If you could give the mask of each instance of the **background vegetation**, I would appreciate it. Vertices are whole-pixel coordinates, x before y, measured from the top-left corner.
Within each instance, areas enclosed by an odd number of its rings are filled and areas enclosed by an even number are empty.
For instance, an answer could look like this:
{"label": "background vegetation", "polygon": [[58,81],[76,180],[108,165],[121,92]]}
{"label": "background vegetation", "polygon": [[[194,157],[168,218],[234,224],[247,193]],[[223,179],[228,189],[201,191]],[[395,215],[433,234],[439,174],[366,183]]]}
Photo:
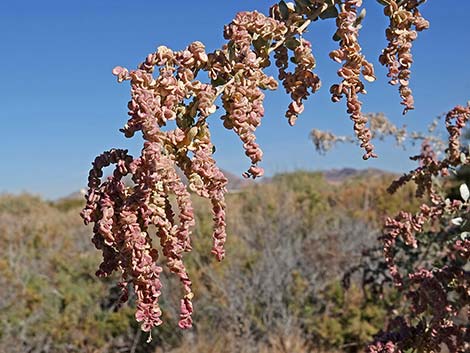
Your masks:
{"label": "background vegetation", "polygon": [[[71,198],[50,202],[31,195],[1,195],[0,203],[0,352],[22,353],[29,352],[311,352],[359,352],[384,325],[387,312],[400,309],[400,302],[392,289],[378,290],[364,284],[364,272],[356,272],[350,278],[347,290],[342,280],[345,273],[366,260],[367,250],[376,247],[382,221],[385,214],[394,214],[406,204],[411,211],[418,207],[410,186],[391,196],[384,191],[395,176],[376,171],[358,173],[332,174],[301,172],[277,175],[268,181],[239,186],[228,194],[229,237],[227,247],[228,255],[222,263],[216,262],[210,252],[211,215],[208,203],[193,195],[198,220],[193,239],[194,251],[187,256],[188,269],[192,278],[195,295],[195,327],[184,332],[176,328],[181,285],[171,276],[164,273],[162,303],[165,323],[153,332],[154,340],[148,345],[133,316],[132,300],[121,308],[116,307],[119,291],[116,279],[101,280],[92,275],[100,262],[100,256],[90,241],[91,229],[83,226],[79,213],[83,203],[81,199]],[[377,272],[386,267],[376,259]]]}

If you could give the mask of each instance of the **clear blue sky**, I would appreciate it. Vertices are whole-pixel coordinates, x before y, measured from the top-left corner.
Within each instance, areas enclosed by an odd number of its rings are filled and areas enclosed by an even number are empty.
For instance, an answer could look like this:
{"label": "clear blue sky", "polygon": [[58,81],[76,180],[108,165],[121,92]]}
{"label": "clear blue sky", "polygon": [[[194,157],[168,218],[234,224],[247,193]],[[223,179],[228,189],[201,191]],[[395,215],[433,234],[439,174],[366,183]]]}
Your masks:
{"label": "clear blue sky", "polygon": [[[129,96],[129,84],[117,84],[110,71],[117,65],[133,68],[158,46],[163,44],[179,50],[195,39],[204,42],[210,51],[223,44],[222,29],[238,11],[256,9],[265,13],[271,2],[266,0],[216,1],[79,0],[71,1],[46,0],[40,1],[25,0],[21,1],[1,1],[0,6],[0,99],[2,106],[0,111],[2,163],[0,169],[0,192],[33,192],[48,198],[63,196],[84,186],[91,161],[97,154],[112,147],[129,148],[134,154],[139,151],[141,139],[128,140],[117,130],[127,121],[126,106]],[[463,104],[470,98],[469,39],[468,15],[470,11],[470,1],[454,0],[441,1],[431,0],[422,7],[422,14],[431,21],[431,29],[420,34],[413,50],[415,58],[412,80],[417,109],[403,118],[396,88],[388,86],[385,71],[377,62],[377,56],[385,45],[384,32],[386,20],[382,15],[382,7],[373,0],[364,0],[369,9],[360,37],[365,53],[375,65],[379,80],[367,86],[369,94],[363,97],[365,111],[383,111],[399,125],[404,123],[415,129],[424,128],[433,117],[457,104]],[[323,80],[322,90],[310,99],[295,128],[289,128],[283,115],[288,100],[282,91],[267,94],[266,115],[257,136],[265,152],[264,166],[268,174],[300,168],[309,169],[324,169],[344,166],[361,168],[374,167],[398,171],[409,170],[413,165],[405,159],[408,153],[398,152],[390,143],[378,144],[379,160],[363,162],[361,158],[362,152],[354,146],[341,147],[326,157],[317,155],[307,136],[312,128],[329,129],[341,134],[351,134],[352,126],[345,112],[344,102],[334,104],[329,101],[328,87],[339,79],[335,76],[339,65],[328,59],[328,53],[337,45],[329,39],[334,31],[334,21],[314,23],[306,37],[312,41],[318,63],[317,72]],[[211,121],[220,167],[240,174],[249,164],[235,135],[223,129],[217,113]]]}

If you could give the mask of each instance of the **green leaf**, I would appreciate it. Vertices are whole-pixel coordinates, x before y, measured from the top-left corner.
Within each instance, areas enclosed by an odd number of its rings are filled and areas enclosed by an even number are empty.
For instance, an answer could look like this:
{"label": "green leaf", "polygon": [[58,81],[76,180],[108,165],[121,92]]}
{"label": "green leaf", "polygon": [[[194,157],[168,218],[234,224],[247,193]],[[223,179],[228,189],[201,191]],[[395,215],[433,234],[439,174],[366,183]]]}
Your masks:
{"label": "green leaf", "polygon": [[226,83],[226,80],[222,79],[224,78],[218,77],[216,78],[218,79],[211,79],[211,85],[215,87],[222,85]]}
{"label": "green leaf", "polygon": [[466,164],[465,163],[467,159],[466,155],[464,155],[466,154],[462,152],[461,154],[460,152],[460,160],[462,164]]}
{"label": "green leaf", "polygon": [[363,8],[360,13],[358,17],[356,19],[354,23],[354,26],[357,27],[361,24],[364,19],[366,15],[366,10],[367,9]]}
{"label": "green leaf", "polygon": [[388,6],[390,4],[389,0],[376,0],[378,3],[384,6]]}
{"label": "green leaf", "polygon": [[289,15],[289,10],[287,5],[284,0],[281,0],[279,4],[279,8],[281,15],[282,19],[284,20],[288,19]]}
{"label": "green leaf", "polygon": [[329,7],[318,16],[322,19],[335,18],[338,16],[338,11],[337,9],[334,5]]}
{"label": "green leaf", "polygon": [[470,191],[467,185],[466,184],[462,184],[459,189],[461,197],[466,203],[470,197]]}
{"label": "green leaf", "polygon": [[[193,126],[194,122],[194,118],[188,115],[179,115],[181,116],[177,116],[176,121],[178,127],[183,130]],[[191,107],[194,107],[194,104],[191,104]]]}
{"label": "green leaf", "polygon": [[338,36],[338,32],[335,32],[335,33],[332,38],[334,41],[340,41],[341,39],[339,35]]}
{"label": "green leaf", "polygon": [[265,48],[265,51],[268,46],[269,46],[269,42],[263,38],[262,37],[258,37],[257,39],[252,42],[254,47],[257,51],[261,52],[261,49]]}
{"label": "green leaf", "polygon": [[462,217],[459,217],[451,219],[451,223],[455,225],[460,226],[463,222],[463,221]]}
{"label": "green leaf", "polygon": [[296,50],[294,49],[296,48],[300,45],[300,41],[298,39],[294,38],[289,38],[285,41],[285,45],[288,49],[292,50]]}
{"label": "green leaf", "polygon": [[295,0],[296,5],[303,8],[309,7],[311,4],[309,0]]}
{"label": "green leaf", "polygon": [[230,62],[235,60],[235,43],[232,41],[231,40],[228,44],[228,54]]}

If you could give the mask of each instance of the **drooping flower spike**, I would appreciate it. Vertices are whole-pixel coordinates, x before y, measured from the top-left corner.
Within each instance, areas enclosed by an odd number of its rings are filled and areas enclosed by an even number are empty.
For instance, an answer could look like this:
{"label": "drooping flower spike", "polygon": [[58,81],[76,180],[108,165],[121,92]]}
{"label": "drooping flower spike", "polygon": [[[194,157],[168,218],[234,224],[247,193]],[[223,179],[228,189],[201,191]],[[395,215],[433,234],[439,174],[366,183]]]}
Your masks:
{"label": "drooping flower spike", "polygon": [[[134,71],[118,66],[112,71],[119,82],[130,81],[131,99],[128,104],[129,119],[121,130],[128,139],[138,133],[142,135],[144,143],[140,156],[133,159],[125,150],[113,149],[97,157],[90,172],[86,207],[81,214],[86,223],[94,223],[94,243],[103,253],[103,261],[97,274],[108,277],[114,270],[121,273],[122,301],[127,300],[129,287],[135,292],[137,305],[136,319],[140,322],[143,330],[148,331],[161,323],[161,311],[158,304],[161,286],[159,278],[162,268],[158,264],[162,254],[168,269],[179,277],[183,288],[179,326],[184,329],[192,326],[192,301],[191,281],[184,264],[184,254],[191,250],[190,234],[195,220],[189,192],[209,199],[212,206],[214,227],[212,252],[219,261],[225,256],[224,244],[226,239],[225,197],[227,180],[217,165],[213,156],[215,148],[211,140],[208,118],[217,111],[216,101],[219,97],[225,112],[221,117],[224,126],[238,134],[251,165],[243,176],[255,178],[263,175],[262,161],[263,153],[256,140],[256,132],[264,115],[264,90],[275,90],[278,86],[276,79],[265,72],[274,57],[282,85],[292,100],[285,115],[291,126],[304,110],[304,101],[320,88],[320,79],[313,71],[316,65],[311,43],[302,36],[311,23],[319,19],[337,18],[340,48],[330,55],[344,65],[338,72],[343,82],[332,87],[334,101],[344,94],[347,99],[347,109],[354,123],[354,129],[367,158],[375,156],[364,116],[360,112],[361,104],[357,98],[357,93],[366,93],[359,77],[360,73],[370,81],[374,76],[372,67],[365,59],[357,42],[359,18],[356,11],[361,4],[360,0],[304,0],[293,3],[280,2],[272,6],[268,17],[256,11],[239,13],[224,29],[225,45],[209,54],[201,42],[192,43],[182,50],[176,51],[164,46],[149,54]],[[103,180],[103,168],[111,165],[115,168],[113,174]],[[181,174],[187,179],[187,185],[182,181]]]}

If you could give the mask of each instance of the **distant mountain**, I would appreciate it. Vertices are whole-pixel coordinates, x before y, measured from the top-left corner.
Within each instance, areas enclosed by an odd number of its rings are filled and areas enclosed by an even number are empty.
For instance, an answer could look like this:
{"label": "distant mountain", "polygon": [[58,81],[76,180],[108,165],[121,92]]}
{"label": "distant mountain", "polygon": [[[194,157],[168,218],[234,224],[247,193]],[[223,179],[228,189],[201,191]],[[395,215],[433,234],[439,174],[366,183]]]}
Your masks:
{"label": "distant mountain", "polygon": [[[340,169],[334,169],[321,171],[326,181],[332,184],[340,184],[348,180],[355,178],[370,178],[388,176],[397,176],[397,174],[373,168],[365,169],[344,168]],[[227,188],[229,192],[236,192],[256,183],[251,179],[246,179],[233,173],[223,170],[222,171],[228,180]],[[61,200],[68,200],[83,199],[83,198],[87,190],[83,189],[60,199]],[[270,183],[273,178],[267,177],[262,177],[261,182],[266,183]],[[179,172],[180,176],[185,183],[187,182],[186,176]]]}
{"label": "distant mountain", "polygon": [[354,178],[374,177],[393,176],[397,176],[396,173],[389,172],[374,168],[363,169],[345,168],[340,169],[334,169],[323,171],[321,171],[326,181],[333,184],[339,184],[347,180]]}
{"label": "distant mountain", "polygon": [[[228,180],[227,189],[230,192],[236,192],[254,183],[253,179],[246,179],[241,176],[238,176],[233,173],[223,170],[222,171]],[[84,195],[86,194],[86,189],[82,189],[72,193],[66,196],[59,198],[57,201],[84,199]],[[187,179],[181,171],[177,170],[178,174],[185,184],[187,183]]]}
{"label": "distant mountain", "polygon": [[[248,186],[253,184],[255,182],[251,179],[246,179],[241,176],[238,176],[235,174],[222,169],[221,170],[225,176],[228,180],[227,189],[230,192],[236,192]],[[177,172],[181,179],[186,183],[187,183],[187,179],[183,173],[178,169]]]}
{"label": "distant mountain", "polygon": [[248,179],[241,176],[237,176],[237,175],[224,170],[222,170],[222,171],[228,180],[227,190],[232,192],[240,190],[254,184],[254,182],[252,179]]}
{"label": "distant mountain", "polygon": [[85,200],[84,199],[84,197],[86,193],[86,189],[81,189],[81,190],[74,192],[66,196],[60,198],[56,201],[76,200],[81,199]]}

